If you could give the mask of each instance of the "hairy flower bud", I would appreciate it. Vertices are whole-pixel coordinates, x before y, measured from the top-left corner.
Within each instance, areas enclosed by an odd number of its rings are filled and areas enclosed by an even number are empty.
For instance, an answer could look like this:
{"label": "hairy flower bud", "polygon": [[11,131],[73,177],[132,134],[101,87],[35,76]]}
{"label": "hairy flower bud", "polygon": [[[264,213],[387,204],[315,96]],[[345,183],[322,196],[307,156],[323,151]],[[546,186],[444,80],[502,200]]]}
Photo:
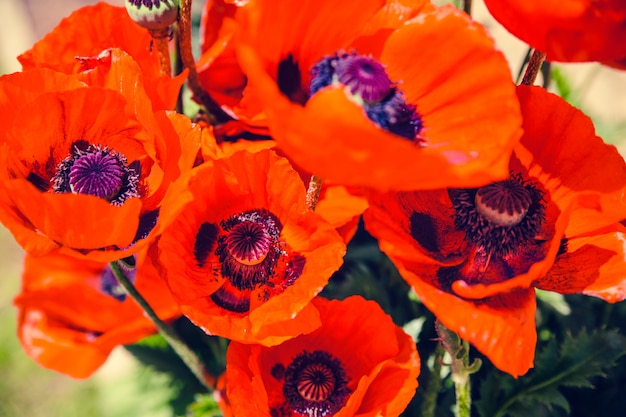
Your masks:
{"label": "hairy flower bud", "polygon": [[129,15],[137,24],[151,31],[159,31],[167,28],[177,20],[179,8],[180,0],[127,0],[125,4]]}

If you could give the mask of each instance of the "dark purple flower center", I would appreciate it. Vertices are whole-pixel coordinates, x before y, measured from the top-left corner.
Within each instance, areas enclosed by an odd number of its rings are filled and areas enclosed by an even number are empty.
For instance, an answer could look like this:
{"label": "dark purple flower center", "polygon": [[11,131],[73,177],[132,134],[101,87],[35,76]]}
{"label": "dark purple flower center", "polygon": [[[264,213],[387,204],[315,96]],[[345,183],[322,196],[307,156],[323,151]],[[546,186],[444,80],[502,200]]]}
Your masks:
{"label": "dark purple flower center", "polygon": [[348,55],[342,59],[338,60],[335,69],[335,74],[339,83],[349,87],[352,94],[360,96],[365,102],[375,102],[383,100],[392,90],[393,84],[389,78],[383,65],[377,61],[370,57],[365,57],[357,55]]}
{"label": "dark purple flower center", "polygon": [[347,385],[348,379],[340,361],[325,351],[318,350],[311,353],[305,351],[296,356],[289,366],[285,369],[283,391],[287,407],[302,416],[321,417],[332,415],[342,408],[351,392]]}
{"label": "dark purple flower center", "polygon": [[73,193],[93,195],[110,201],[115,197],[122,187],[125,173],[123,168],[119,165],[118,160],[107,153],[101,152],[80,155],[74,162],[69,173],[69,180],[70,188]]}
{"label": "dark purple flower center", "polygon": [[209,268],[209,277],[221,277],[225,278],[219,289],[210,295],[211,300],[217,305],[226,310],[237,313],[245,313],[250,310],[252,297],[263,303],[273,296],[281,293],[288,287],[294,284],[303,272],[307,260],[296,251],[290,251],[287,244],[280,239],[282,226],[278,218],[266,209],[256,209],[237,213],[220,222],[219,225],[207,222],[201,224],[195,237],[193,255],[199,268]]}
{"label": "dark purple flower center", "polygon": [[265,259],[270,249],[272,238],[265,229],[262,224],[251,221],[243,221],[232,228],[226,239],[226,247],[235,260],[245,265],[257,265]]}
{"label": "dark purple flower center", "polygon": [[454,218],[456,228],[466,231],[466,237],[468,241],[489,253],[504,256],[518,252],[522,247],[533,241],[541,230],[545,221],[545,208],[544,193],[533,183],[525,180],[519,175],[512,175],[510,179],[490,184],[478,189],[454,189],[449,192],[455,211]]}
{"label": "dark purple flower center", "polygon": [[367,57],[352,53],[337,53],[332,56],[325,56],[312,67],[310,77],[309,94],[313,95],[323,88],[332,84],[339,84],[348,88],[356,102],[362,106],[369,118],[381,128],[402,137],[423,145],[423,139],[419,136],[424,125],[415,105],[407,103],[404,95],[390,79],[383,65],[372,57]]}
{"label": "dark purple flower center", "polygon": [[109,149],[94,145],[87,145],[85,149],[81,149],[83,144],[79,141],[75,146],[73,152],[58,165],[56,173],[52,179],[54,192],[61,193],[69,193],[90,195],[104,199],[116,205],[122,205],[126,199],[139,196],[138,188],[140,167],[138,163],[128,165],[126,158],[122,155]]}

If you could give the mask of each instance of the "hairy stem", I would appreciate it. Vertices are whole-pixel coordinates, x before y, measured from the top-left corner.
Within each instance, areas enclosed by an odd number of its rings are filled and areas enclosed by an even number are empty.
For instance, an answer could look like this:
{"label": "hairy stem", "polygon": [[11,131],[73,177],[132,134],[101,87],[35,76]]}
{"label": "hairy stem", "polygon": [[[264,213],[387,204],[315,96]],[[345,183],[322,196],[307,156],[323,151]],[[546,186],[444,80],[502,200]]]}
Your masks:
{"label": "hairy stem", "polygon": [[172,72],[171,67],[171,61],[169,47],[169,41],[171,37],[171,28],[167,28],[162,30],[149,31],[152,36],[154,44],[156,45],[158,58],[161,72],[162,74],[167,76],[171,76]]}
{"label": "hairy stem", "polygon": [[421,412],[421,417],[434,417],[437,403],[437,397],[442,385],[441,371],[444,352],[442,345],[438,343],[434,356],[434,360],[432,369],[430,372],[428,380],[422,397]]}
{"label": "hairy stem", "polygon": [[469,362],[469,343],[460,339],[458,335],[448,329],[438,320],[436,322],[436,330],[439,336],[441,345],[451,357],[451,363],[452,379],[455,385],[456,398],[455,411],[455,417],[471,417],[471,392],[470,375],[475,372],[480,368],[481,362],[477,360],[471,364]]}
{"label": "hairy stem", "polygon": [[521,82],[522,85],[530,86],[533,85],[538,74],[546,57],[546,54],[542,52],[535,49],[530,57],[526,71],[523,78]]}
{"label": "hairy stem", "polygon": [[180,338],[170,326],[160,319],[152,308],[130,281],[117,261],[110,264],[111,269],[119,283],[136,302],[155,325],[159,332],[166,340],[172,348],[202,384],[210,391],[214,389],[216,381],[215,377],[209,374],[198,357]]}

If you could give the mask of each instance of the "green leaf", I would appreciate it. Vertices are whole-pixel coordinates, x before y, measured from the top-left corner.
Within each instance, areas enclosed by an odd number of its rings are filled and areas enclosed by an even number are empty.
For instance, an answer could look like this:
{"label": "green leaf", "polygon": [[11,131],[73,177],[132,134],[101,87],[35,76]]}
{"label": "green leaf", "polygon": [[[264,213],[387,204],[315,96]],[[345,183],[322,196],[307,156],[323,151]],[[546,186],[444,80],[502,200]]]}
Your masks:
{"label": "green leaf", "polygon": [[626,351],[626,338],[616,330],[601,329],[590,334],[585,329],[575,336],[568,333],[558,348],[556,341],[551,340],[536,357],[535,369],[525,376],[516,380],[506,374],[493,372],[482,382],[479,390],[480,398],[475,404],[480,417],[501,417],[505,416],[518,417],[540,414],[539,409],[544,408],[543,412],[561,409],[569,415],[570,406],[567,400],[560,391],[561,387],[594,388],[594,378],[606,376],[606,370],[614,366],[616,362]]}
{"label": "green leaf", "polygon": [[569,103],[577,107],[578,100],[575,96],[573,88],[570,81],[563,72],[562,69],[557,66],[553,66],[551,74],[552,79],[554,83],[556,89],[556,93]]}
{"label": "green leaf", "polygon": [[186,417],[221,417],[222,413],[214,398],[212,394],[200,394],[196,396],[194,402],[188,406]]}

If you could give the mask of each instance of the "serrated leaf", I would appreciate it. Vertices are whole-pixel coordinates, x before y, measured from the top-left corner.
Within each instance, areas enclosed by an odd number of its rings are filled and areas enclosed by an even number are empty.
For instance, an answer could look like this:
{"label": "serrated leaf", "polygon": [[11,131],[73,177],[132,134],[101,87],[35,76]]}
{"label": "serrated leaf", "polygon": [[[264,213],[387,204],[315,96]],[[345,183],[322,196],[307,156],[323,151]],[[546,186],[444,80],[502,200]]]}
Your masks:
{"label": "serrated leaf", "polygon": [[480,399],[475,402],[476,408],[481,417],[525,417],[529,415],[537,415],[537,407],[544,407],[549,410],[560,408],[569,414],[570,405],[559,389],[563,387],[593,388],[593,378],[604,377],[607,369],[615,365],[616,360],[626,353],[626,338],[616,330],[601,329],[590,334],[584,329],[577,336],[567,334],[558,349],[555,340],[549,341],[545,348],[537,355],[534,369],[527,375],[516,380],[503,373],[491,373],[480,386]]}

